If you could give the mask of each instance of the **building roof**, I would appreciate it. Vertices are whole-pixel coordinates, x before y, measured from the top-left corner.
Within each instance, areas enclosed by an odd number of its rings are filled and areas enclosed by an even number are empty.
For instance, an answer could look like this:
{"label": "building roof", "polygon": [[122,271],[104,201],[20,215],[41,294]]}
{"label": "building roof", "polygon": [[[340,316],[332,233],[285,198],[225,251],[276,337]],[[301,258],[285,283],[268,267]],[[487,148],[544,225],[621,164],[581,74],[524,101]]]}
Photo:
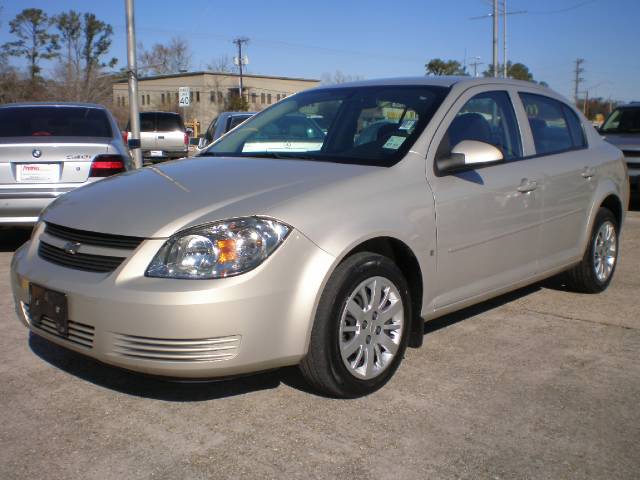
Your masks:
{"label": "building roof", "polygon": [[[140,81],[173,78],[191,77],[195,76],[210,75],[234,77],[239,77],[239,74],[230,72],[226,73],[225,72],[207,71],[197,71],[193,72],[185,72],[172,74],[156,75],[137,78]],[[278,76],[247,74],[243,74],[243,77],[248,78],[258,78],[282,80],[287,80],[311,82],[320,82],[320,80],[303,78]],[[126,79],[113,82],[117,84],[124,84],[129,81]]]}

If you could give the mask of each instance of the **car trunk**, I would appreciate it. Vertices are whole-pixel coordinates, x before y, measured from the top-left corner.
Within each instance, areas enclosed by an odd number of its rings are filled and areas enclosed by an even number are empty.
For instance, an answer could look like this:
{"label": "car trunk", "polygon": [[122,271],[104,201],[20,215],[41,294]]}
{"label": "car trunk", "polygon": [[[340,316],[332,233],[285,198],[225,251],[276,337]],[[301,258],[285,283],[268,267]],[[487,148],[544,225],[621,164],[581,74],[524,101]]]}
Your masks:
{"label": "car trunk", "polygon": [[0,185],[80,183],[86,182],[89,176],[93,159],[98,155],[108,153],[109,147],[104,138],[85,137],[80,143],[76,138],[67,142],[61,137],[49,137],[35,139],[31,137],[16,138],[3,138],[0,144]]}

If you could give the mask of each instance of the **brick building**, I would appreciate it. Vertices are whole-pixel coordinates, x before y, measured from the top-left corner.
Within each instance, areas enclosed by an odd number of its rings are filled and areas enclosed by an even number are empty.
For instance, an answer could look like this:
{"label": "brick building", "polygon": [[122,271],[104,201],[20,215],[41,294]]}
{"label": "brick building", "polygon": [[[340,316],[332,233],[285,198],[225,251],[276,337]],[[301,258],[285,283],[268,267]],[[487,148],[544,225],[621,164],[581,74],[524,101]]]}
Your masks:
{"label": "brick building", "polygon": [[[238,96],[239,86],[238,74],[200,71],[184,73],[145,77],[138,80],[140,111],[176,111],[182,113],[186,123],[199,123],[199,130],[203,131],[219,113],[226,110],[231,96]],[[250,111],[259,111],[289,95],[319,85],[319,80],[259,75],[243,74],[244,98],[248,103]],[[127,80],[113,83],[113,104],[119,107],[126,107],[128,103],[128,89]],[[178,107],[178,87],[191,87],[191,106],[184,108]]]}

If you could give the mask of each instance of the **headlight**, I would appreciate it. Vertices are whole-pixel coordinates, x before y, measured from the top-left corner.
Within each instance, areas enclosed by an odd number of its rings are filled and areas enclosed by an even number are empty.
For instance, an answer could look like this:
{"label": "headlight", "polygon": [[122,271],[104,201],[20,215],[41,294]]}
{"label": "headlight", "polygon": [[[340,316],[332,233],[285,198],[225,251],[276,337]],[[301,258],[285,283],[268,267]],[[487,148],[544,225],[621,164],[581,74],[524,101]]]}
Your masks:
{"label": "headlight", "polygon": [[153,277],[189,279],[212,279],[232,276],[246,272],[258,266],[281,244],[290,231],[290,227],[274,220],[254,217],[247,217],[218,222],[182,231],[174,235],[160,249],[147,269],[146,276]]}

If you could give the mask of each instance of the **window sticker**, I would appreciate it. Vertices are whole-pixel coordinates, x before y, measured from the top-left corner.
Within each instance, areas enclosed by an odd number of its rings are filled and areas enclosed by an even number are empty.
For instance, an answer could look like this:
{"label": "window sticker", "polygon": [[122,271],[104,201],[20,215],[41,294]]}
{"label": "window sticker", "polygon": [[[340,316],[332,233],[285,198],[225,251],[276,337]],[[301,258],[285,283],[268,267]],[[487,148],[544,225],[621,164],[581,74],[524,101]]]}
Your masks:
{"label": "window sticker", "polygon": [[404,120],[399,128],[401,130],[405,130],[407,131],[412,130],[416,122],[415,120]]}
{"label": "window sticker", "polygon": [[406,137],[400,136],[391,136],[386,142],[383,146],[383,148],[387,149],[398,150],[403,143],[406,139]]}

